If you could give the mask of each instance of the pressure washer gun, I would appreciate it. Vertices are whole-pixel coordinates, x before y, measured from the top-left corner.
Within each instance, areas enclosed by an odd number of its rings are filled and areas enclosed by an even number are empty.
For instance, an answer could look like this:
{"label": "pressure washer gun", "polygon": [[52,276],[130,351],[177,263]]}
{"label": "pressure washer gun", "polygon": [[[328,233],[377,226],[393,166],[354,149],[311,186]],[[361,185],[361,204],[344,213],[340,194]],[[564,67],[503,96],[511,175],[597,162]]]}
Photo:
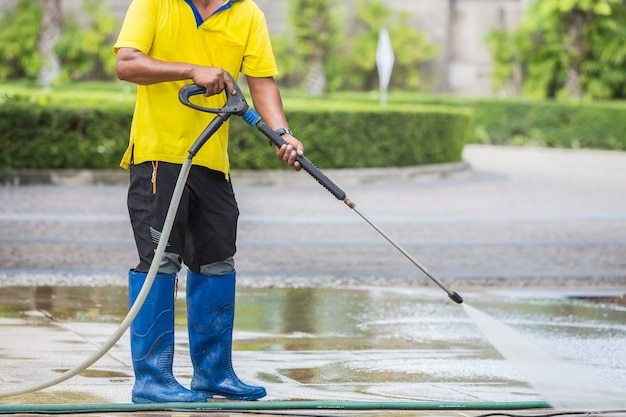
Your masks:
{"label": "pressure washer gun", "polygon": [[[279,148],[287,143],[283,138],[273,131],[273,129],[264,122],[261,117],[253,108],[249,107],[242,92],[236,82],[230,74],[226,73],[235,87],[235,92],[225,90],[227,100],[224,106],[220,108],[209,108],[190,102],[191,97],[206,94],[206,88],[193,84],[184,86],[179,92],[179,99],[184,105],[199,111],[215,114],[216,116],[204,130],[189,150],[189,159],[193,158],[204,144],[231,115],[241,116],[250,126],[255,127],[265,135],[273,144]],[[314,178],[318,183],[355,212],[428,277],[447,293],[450,299],[459,304],[463,302],[463,298],[457,293],[451,290],[435,277],[419,262],[356,208],[356,204],[349,199],[344,191],[340,188],[306,157],[299,154],[296,158],[302,168]]]}

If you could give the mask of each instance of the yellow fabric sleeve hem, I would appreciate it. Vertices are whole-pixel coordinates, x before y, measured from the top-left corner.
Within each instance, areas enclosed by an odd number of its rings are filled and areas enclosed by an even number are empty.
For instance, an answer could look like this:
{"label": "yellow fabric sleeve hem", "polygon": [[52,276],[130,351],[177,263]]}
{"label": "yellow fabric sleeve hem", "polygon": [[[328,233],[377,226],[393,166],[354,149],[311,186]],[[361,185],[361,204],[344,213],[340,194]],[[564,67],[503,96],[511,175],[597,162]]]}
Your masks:
{"label": "yellow fabric sleeve hem", "polygon": [[242,73],[247,76],[254,77],[271,77],[276,76],[280,73],[276,70],[256,71],[250,71],[244,68],[243,67],[242,72]]}

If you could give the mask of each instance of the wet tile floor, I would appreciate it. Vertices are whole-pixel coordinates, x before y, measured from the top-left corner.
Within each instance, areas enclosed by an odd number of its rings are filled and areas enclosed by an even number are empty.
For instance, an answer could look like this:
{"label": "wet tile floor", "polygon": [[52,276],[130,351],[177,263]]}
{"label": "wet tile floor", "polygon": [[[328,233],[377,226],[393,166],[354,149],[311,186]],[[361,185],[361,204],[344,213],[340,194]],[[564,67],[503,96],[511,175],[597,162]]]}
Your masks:
{"label": "wet tile floor", "polygon": [[[356,288],[243,288],[238,291],[235,329],[234,358],[235,368],[242,379],[267,386],[269,400],[368,401],[431,401],[486,402],[541,401],[541,396],[522,380],[516,369],[495,350],[459,306],[449,301],[445,294],[432,289]],[[44,381],[76,365],[106,340],[126,313],[126,289],[121,287],[5,287],[0,289],[0,353],[2,390]],[[469,303],[512,327],[529,338],[541,348],[577,367],[584,373],[600,375],[606,389],[626,393],[626,291],[613,291],[543,291],[516,290],[461,293]],[[128,338],[126,334],[111,351],[87,371],[61,385],[32,394],[0,400],[5,403],[128,403],[132,381]],[[177,302],[175,372],[181,383],[188,383],[192,372],[187,353],[188,344],[185,326],[185,306],[182,291]]]}

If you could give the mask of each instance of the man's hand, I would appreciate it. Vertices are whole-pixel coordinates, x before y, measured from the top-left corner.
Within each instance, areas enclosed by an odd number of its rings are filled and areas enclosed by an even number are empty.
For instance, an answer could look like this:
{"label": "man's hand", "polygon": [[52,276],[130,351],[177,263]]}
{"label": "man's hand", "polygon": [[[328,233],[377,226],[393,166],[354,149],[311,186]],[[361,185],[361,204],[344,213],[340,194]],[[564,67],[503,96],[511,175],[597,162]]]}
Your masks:
{"label": "man's hand", "polygon": [[116,71],[119,79],[144,85],[148,85],[162,82],[192,79],[195,84],[206,88],[206,97],[222,92],[226,86],[234,95],[237,89],[222,67],[208,67],[185,63],[161,61],[151,57],[136,49],[124,47],[118,49],[116,61]]}
{"label": "man's hand", "polygon": [[[254,77],[248,76],[247,78],[254,106],[266,123],[274,129],[289,127],[284,112],[282,102],[278,88],[273,77]],[[304,146],[300,141],[289,133],[286,133],[281,136],[287,143],[279,148],[275,148],[276,155],[297,171],[301,169],[300,163],[296,161],[297,156],[304,156]]]}
{"label": "man's hand", "polygon": [[296,160],[296,156],[304,156],[304,148],[302,143],[292,135],[286,134],[281,137],[288,143],[279,148],[275,147],[275,151],[278,158],[283,160],[290,166],[294,168],[294,170],[299,171],[301,168],[300,164]]}
{"label": "man's hand", "polygon": [[212,67],[194,66],[192,71],[191,78],[195,84],[206,88],[205,96],[209,96],[221,93],[225,87],[233,94],[237,91],[231,80],[227,75],[226,71],[222,68],[216,67]]}

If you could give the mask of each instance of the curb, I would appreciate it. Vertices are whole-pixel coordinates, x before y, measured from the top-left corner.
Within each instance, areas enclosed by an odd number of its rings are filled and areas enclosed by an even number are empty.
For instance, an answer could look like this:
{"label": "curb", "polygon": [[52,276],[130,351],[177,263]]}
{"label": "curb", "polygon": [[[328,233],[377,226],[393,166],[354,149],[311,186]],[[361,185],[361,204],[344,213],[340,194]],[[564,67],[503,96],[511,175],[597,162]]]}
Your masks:
{"label": "curb", "polygon": [[[55,169],[20,169],[16,170],[0,170],[0,185],[7,186],[49,185],[60,186],[103,185],[128,185],[128,172],[121,169],[109,170]],[[470,171],[471,167],[467,162],[462,162],[414,166],[408,167],[374,168],[344,169],[332,169],[324,170],[328,177],[345,185],[364,184],[394,181],[408,181],[442,179]],[[285,169],[283,170],[236,170],[231,173],[234,182],[238,185],[259,186],[290,185],[305,185],[311,182],[308,175],[294,175],[293,171]]]}

